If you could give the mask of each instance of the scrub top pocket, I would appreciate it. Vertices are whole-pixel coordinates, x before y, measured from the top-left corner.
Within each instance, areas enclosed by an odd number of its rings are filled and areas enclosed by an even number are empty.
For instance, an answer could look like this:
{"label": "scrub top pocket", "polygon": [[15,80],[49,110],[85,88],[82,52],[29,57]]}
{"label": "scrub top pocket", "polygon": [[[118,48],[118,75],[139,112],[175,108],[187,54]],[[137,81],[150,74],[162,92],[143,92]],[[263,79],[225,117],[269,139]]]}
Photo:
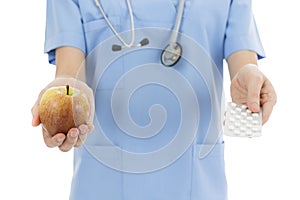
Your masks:
{"label": "scrub top pocket", "polygon": [[[70,200],[96,200],[100,199],[125,200],[200,200],[227,200],[227,196],[226,187],[227,187],[224,170],[224,144],[207,145],[203,144],[192,144],[182,156],[171,165],[153,172],[145,173],[128,173],[116,170],[104,164],[87,147],[82,147],[75,150],[74,178],[72,184],[72,190]],[[203,158],[199,155],[202,148],[210,148],[213,147],[208,155]],[[122,160],[122,153],[116,158],[121,165],[127,165]],[[94,146],[100,150],[104,148],[113,148],[110,146]]]}
{"label": "scrub top pocket", "polygon": [[[199,200],[191,198],[191,193],[192,157],[193,146],[191,146],[182,156],[171,165],[153,172],[145,173],[127,173],[119,171],[105,165],[86,147],[75,149],[75,155],[74,176],[72,184],[72,190],[70,200],[151,200]],[[126,163],[122,161],[122,152],[117,159],[120,165],[126,165]],[[93,146],[100,151],[104,148],[111,148],[111,146]]]}

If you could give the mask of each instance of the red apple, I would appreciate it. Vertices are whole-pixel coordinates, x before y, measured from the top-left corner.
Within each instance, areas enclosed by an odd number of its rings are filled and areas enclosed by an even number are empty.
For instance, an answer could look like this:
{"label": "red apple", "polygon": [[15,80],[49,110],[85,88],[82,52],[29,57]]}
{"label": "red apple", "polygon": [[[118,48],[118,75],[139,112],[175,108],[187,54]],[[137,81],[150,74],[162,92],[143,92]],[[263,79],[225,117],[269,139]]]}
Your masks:
{"label": "red apple", "polygon": [[39,109],[39,114],[40,120],[44,127],[48,132],[49,134],[54,135],[57,133],[63,133],[67,134],[68,130],[72,128],[76,127],[87,122],[89,116],[90,110],[89,102],[85,94],[78,89],[69,87],[69,85],[65,86],[49,88],[43,95],[40,102]]}

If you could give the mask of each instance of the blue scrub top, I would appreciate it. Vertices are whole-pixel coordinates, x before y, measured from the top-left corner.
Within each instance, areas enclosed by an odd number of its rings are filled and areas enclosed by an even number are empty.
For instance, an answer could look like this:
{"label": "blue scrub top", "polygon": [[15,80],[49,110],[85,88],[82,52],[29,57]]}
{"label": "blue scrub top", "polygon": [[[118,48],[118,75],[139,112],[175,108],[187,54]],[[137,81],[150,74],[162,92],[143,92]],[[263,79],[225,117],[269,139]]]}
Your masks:
{"label": "blue scrub top", "polygon": [[[80,148],[76,148],[74,154],[74,171],[70,199],[75,200],[103,199],[112,200],[197,200],[204,199],[223,200],[227,199],[227,192],[224,165],[224,145],[222,141],[222,137],[218,137],[213,145],[207,138],[211,135],[218,135],[218,128],[210,127],[212,116],[213,105],[210,84],[214,79],[205,77],[191,66],[198,63],[201,72],[201,62],[195,61],[197,56],[206,55],[212,62],[216,67],[218,73],[222,74],[223,60],[233,53],[239,50],[250,50],[256,52],[259,58],[264,57],[264,53],[252,13],[250,0],[213,0],[209,1],[199,0],[186,0],[179,38],[184,47],[185,57],[169,72],[161,66],[159,56],[161,51],[168,42],[170,31],[174,26],[178,4],[178,0],[131,0],[136,30],[136,41],[140,41],[145,36],[150,38],[150,46],[116,53],[111,52],[111,44],[118,42],[114,36],[93,0],[47,0],[47,19],[45,49],[49,56],[49,62],[55,64],[55,49],[62,46],[69,46],[81,49],[87,56],[87,83],[95,90],[96,108],[96,130],[90,134],[84,146]],[[150,76],[154,74],[157,81],[162,73],[167,75],[162,78],[168,83],[174,81],[180,83],[179,79],[170,79],[168,73],[175,76],[182,75],[184,81],[189,82],[184,89],[189,87],[194,88],[195,92],[185,98],[190,106],[186,117],[197,129],[193,140],[176,160],[171,161],[167,164],[148,171],[134,171],[129,169],[142,169],[138,166],[146,167],[153,164],[146,159],[148,152],[159,152],[168,143],[175,141],[176,131],[180,128],[183,112],[179,108],[181,103],[177,96],[172,95],[173,90],[162,84],[150,83],[151,79],[144,86],[133,91],[128,102],[111,101],[113,97],[126,97],[126,91],[131,83],[149,80],[147,76],[137,77],[132,75],[129,80],[123,77],[138,69]],[[122,123],[122,116],[127,117],[122,108],[126,105],[134,123],[144,128],[153,121],[148,115],[149,109],[158,104],[163,105],[165,112],[161,110],[157,111],[159,119],[165,113],[167,118],[159,132],[148,137],[136,137],[119,128],[118,123]],[[108,18],[119,33],[130,30],[130,22],[126,1],[122,0],[106,1],[101,2]],[[140,158],[128,164],[127,152],[136,152],[140,155],[145,155],[145,160]],[[112,147],[117,147],[123,151],[111,154]],[[204,149],[210,149],[204,158],[199,152]],[[106,63],[99,79],[97,71]],[[221,96],[222,89],[216,89],[217,99]],[[130,31],[122,35],[129,41]],[[198,101],[194,108],[193,98]],[[167,159],[168,155],[172,156],[170,152],[162,159]],[[102,159],[110,159],[109,163]],[[180,150],[180,140],[177,146]],[[110,152],[107,157],[104,152]],[[186,133],[188,138],[191,133]]]}

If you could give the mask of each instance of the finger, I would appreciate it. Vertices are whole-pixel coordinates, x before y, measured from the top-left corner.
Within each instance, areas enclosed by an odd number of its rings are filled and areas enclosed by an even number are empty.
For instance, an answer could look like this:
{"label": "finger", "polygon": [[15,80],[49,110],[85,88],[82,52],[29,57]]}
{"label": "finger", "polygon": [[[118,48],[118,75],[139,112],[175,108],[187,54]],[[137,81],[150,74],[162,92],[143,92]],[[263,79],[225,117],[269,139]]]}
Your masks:
{"label": "finger", "polygon": [[34,115],[36,116],[33,116],[32,121],[32,126],[37,127],[35,126],[39,126],[41,122],[40,123],[40,119],[38,115]]}
{"label": "finger", "polygon": [[44,127],[43,128],[43,135],[44,141],[47,147],[52,148],[56,147],[61,145],[65,139],[66,136],[62,133],[59,133],[53,136],[52,136],[48,133]]}
{"label": "finger", "polygon": [[34,103],[36,104],[32,107],[31,111],[32,113],[32,126],[36,127],[37,126],[41,123],[39,117],[38,113],[39,107],[37,103]]}
{"label": "finger", "polygon": [[78,127],[80,134],[78,135],[85,135],[89,133],[90,132],[89,129],[88,125],[83,124]]}
{"label": "finger", "polygon": [[78,139],[79,134],[79,130],[77,128],[73,128],[71,129],[70,129],[65,140],[62,144],[62,145],[59,146],[59,149],[64,152],[66,152],[72,149],[76,143]]}
{"label": "finger", "polygon": [[78,128],[80,133],[79,134],[78,140],[77,141],[75,145],[73,146],[76,147],[80,147],[84,142],[87,136],[90,131],[89,132],[89,128],[88,126],[83,124],[84,125],[80,125]]}
{"label": "finger", "polygon": [[93,123],[87,123],[88,129],[89,129],[89,133],[93,131],[94,130],[94,126]]}
{"label": "finger", "polygon": [[265,103],[262,106],[262,124],[265,124],[268,120],[273,110],[273,108],[275,104],[274,102],[270,101]]}
{"label": "finger", "polygon": [[75,147],[79,147],[82,146],[82,145],[86,139],[89,133],[91,133],[94,129],[94,125],[92,124],[85,124],[87,125],[83,125],[79,126],[79,128],[80,132],[79,137],[76,144],[75,143]]}
{"label": "finger", "polygon": [[238,79],[236,78],[233,80],[232,81],[230,86],[230,90],[232,101],[237,103],[240,104],[246,104],[247,102],[247,90],[241,86]]}
{"label": "finger", "polygon": [[86,136],[79,136],[79,137],[75,145],[73,146],[77,148],[82,146],[83,145],[86,138]]}
{"label": "finger", "polygon": [[263,80],[261,78],[257,77],[250,81],[247,87],[247,92],[248,90],[247,97],[247,105],[249,109],[253,112],[259,112],[260,108],[259,109],[260,101],[260,97],[261,89],[263,84]]}
{"label": "finger", "polygon": [[81,135],[79,136],[77,141],[75,145],[74,146],[74,147],[78,147],[77,148],[82,146],[83,145],[85,140],[86,140],[87,134],[85,135]]}
{"label": "finger", "polygon": [[261,90],[261,97],[260,95],[261,100],[261,104],[263,104],[268,101],[272,101],[275,106],[277,100],[277,96],[275,91],[271,83],[269,82],[271,81],[266,80],[262,89]]}

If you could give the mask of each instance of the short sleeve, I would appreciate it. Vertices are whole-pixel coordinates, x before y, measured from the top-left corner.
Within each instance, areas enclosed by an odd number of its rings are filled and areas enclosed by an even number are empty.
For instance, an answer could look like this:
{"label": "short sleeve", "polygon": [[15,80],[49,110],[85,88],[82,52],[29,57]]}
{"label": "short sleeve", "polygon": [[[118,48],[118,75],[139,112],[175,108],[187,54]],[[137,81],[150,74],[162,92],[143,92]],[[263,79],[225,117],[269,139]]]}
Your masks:
{"label": "short sleeve", "polygon": [[227,58],[233,53],[240,50],[250,50],[256,52],[258,56],[258,59],[265,57],[265,53],[261,42],[255,21],[252,11],[251,0],[232,0],[226,28],[224,47],[224,57]]}
{"label": "short sleeve", "polygon": [[82,22],[82,19],[78,5],[74,0],[47,0],[47,10],[46,23],[45,44],[44,49],[45,53],[48,53],[49,63],[55,64],[55,49],[62,46],[69,46],[81,49],[86,54],[85,40]]}

